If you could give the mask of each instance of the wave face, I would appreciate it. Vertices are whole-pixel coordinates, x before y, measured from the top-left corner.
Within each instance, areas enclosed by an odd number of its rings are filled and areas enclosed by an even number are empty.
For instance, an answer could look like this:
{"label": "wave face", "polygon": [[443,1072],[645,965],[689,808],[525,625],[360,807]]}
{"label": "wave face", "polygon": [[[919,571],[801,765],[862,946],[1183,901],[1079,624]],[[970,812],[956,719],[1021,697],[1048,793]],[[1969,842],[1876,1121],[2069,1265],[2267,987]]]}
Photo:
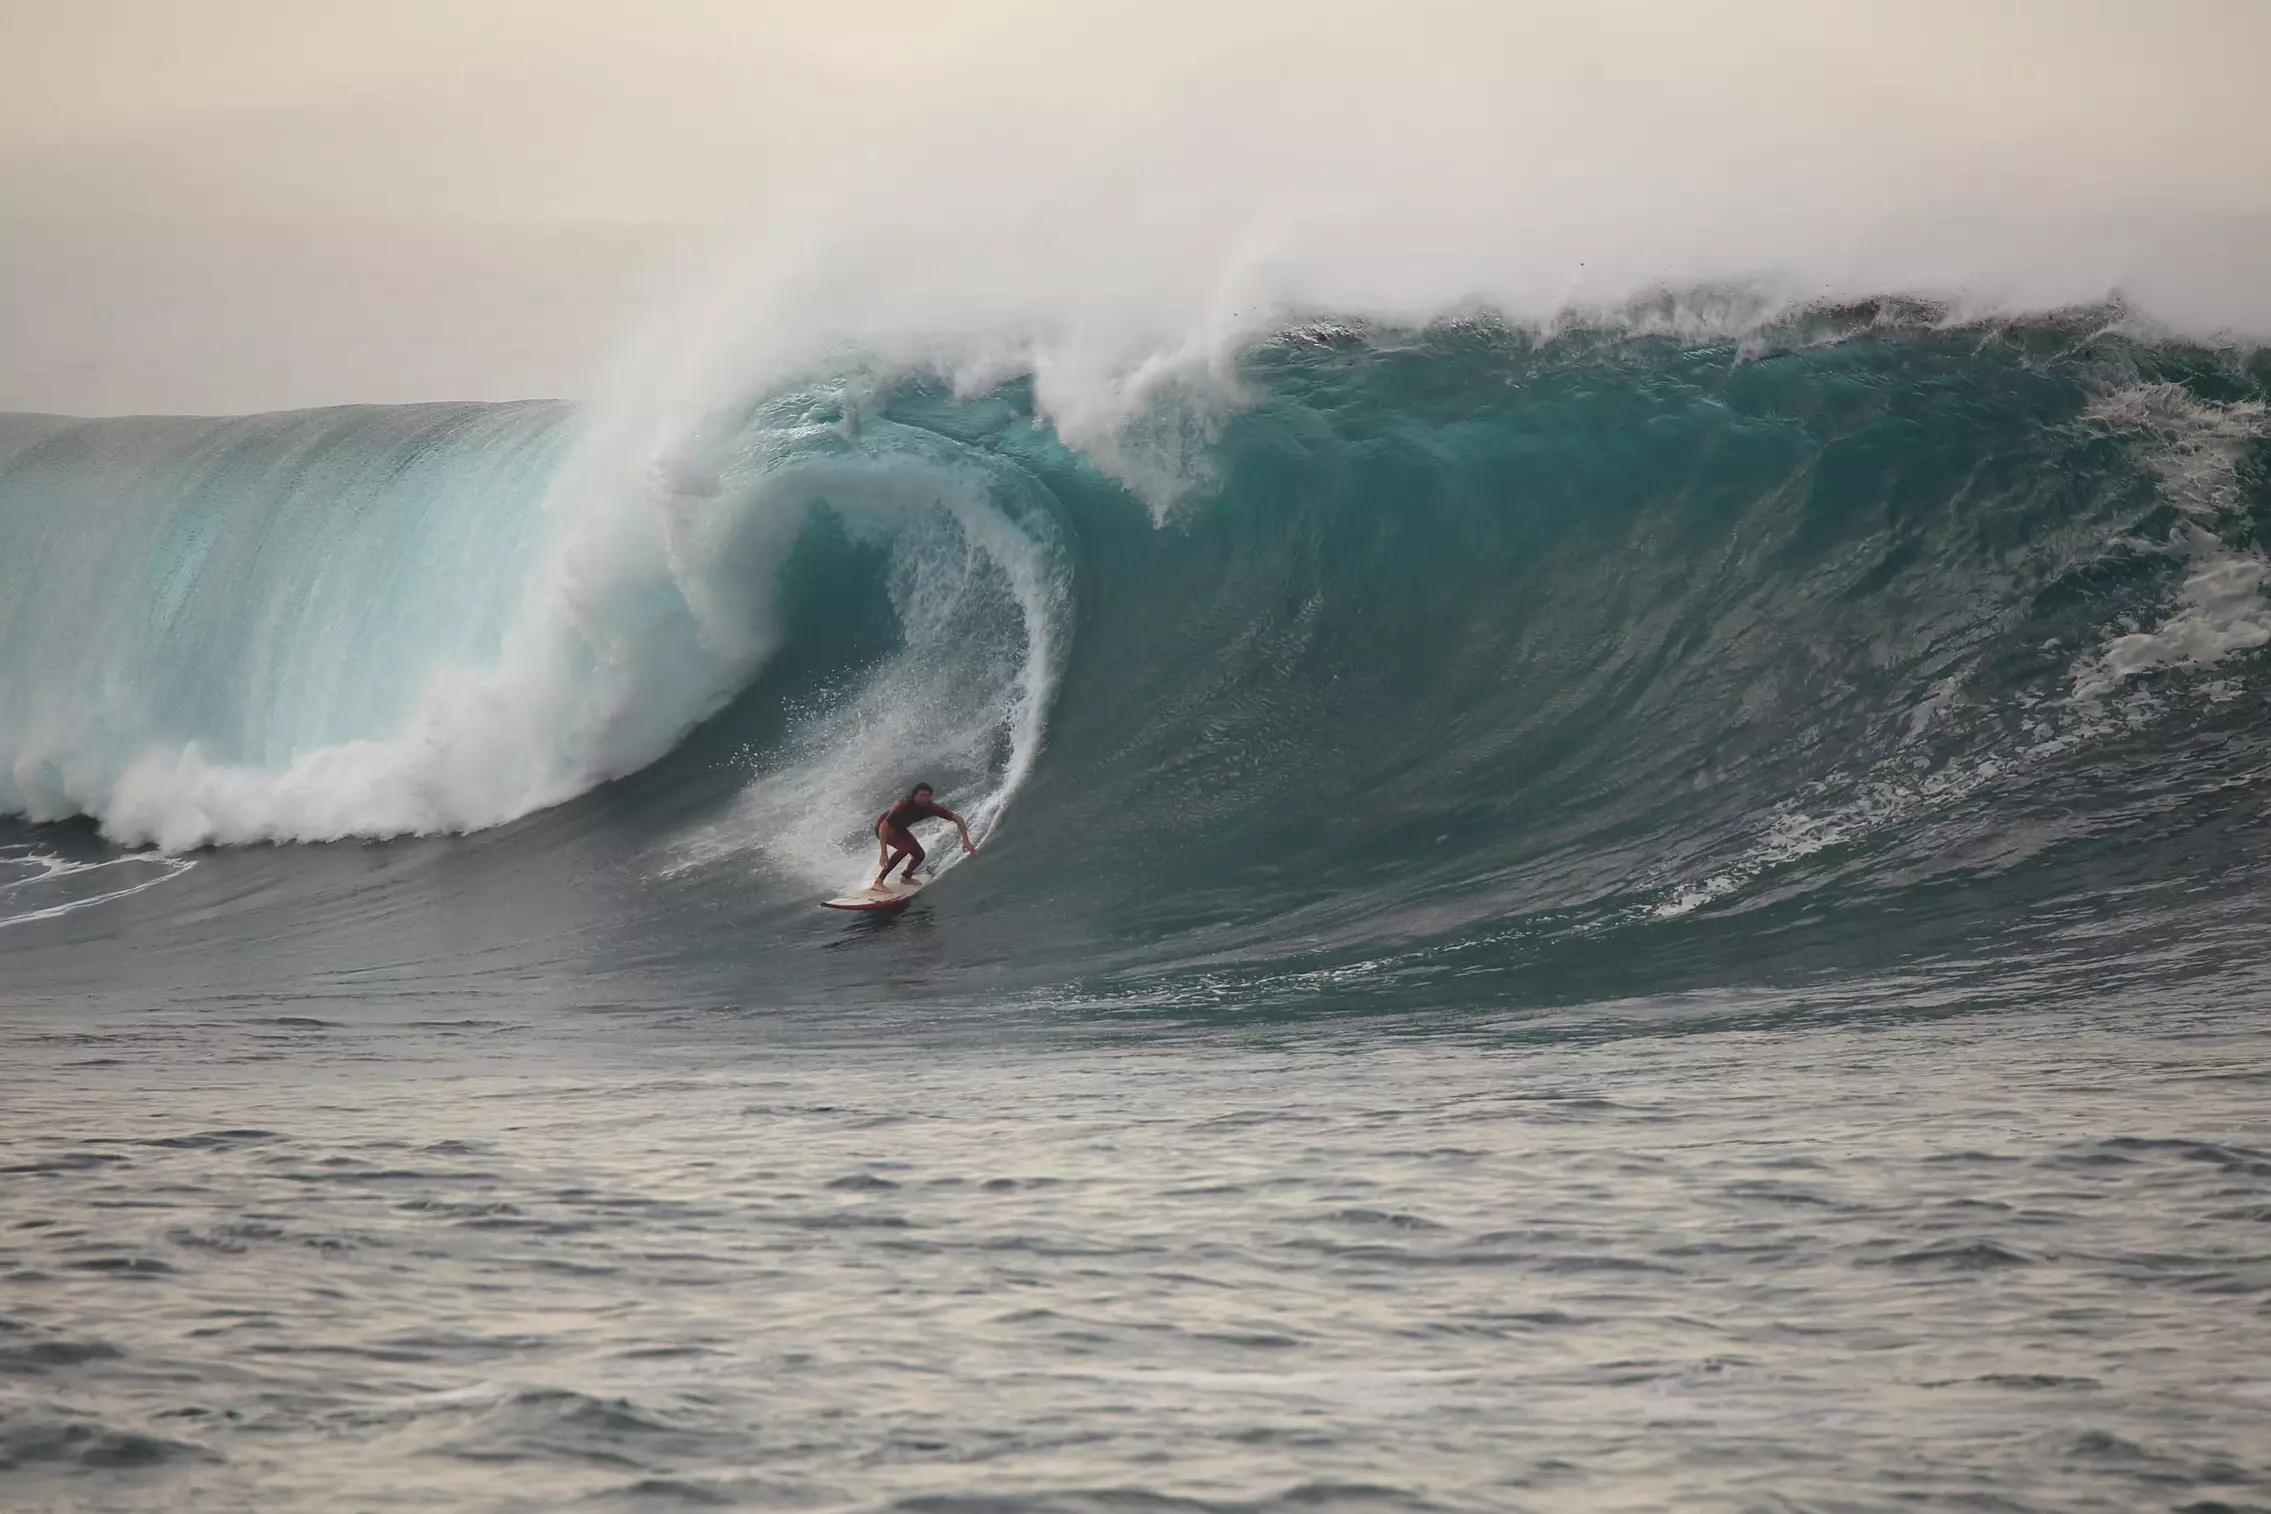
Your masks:
{"label": "wave face", "polygon": [[[1312,324],[1247,349],[1224,402],[1161,401],[1084,453],[1060,439],[1023,378],[972,395],[926,373],[844,373],[708,417],[663,449],[627,447],[561,406],[420,407],[208,421],[6,422],[0,434],[0,807],[41,822],[88,814],[114,843],[164,846],[479,831],[626,781],[468,846],[557,863],[599,847],[632,876],[643,961],[700,937],[704,972],[747,984],[749,958],[715,947],[721,908],[782,997],[874,984],[875,957],[793,951],[836,939],[809,899],[861,871],[864,818],[918,776],[975,814],[989,854],[925,909],[953,923],[966,955],[930,970],[938,991],[1040,989],[1112,1006],[1609,997],[1794,975],[1917,972],[1964,989],[2117,963],[2234,963],[2261,919],[2271,503],[2271,373],[2260,358],[2125,338],[2092,319],[1936,329],[1865,310],[1742,343],[1594,331],[1541,340],[1481,321],[1406,332]],[[133,884],[131,907],[157,919],[224,855]],[[58,866],[25,861],[24,918]],[[11,843],[31,858],[59,832],[32,826]]]}

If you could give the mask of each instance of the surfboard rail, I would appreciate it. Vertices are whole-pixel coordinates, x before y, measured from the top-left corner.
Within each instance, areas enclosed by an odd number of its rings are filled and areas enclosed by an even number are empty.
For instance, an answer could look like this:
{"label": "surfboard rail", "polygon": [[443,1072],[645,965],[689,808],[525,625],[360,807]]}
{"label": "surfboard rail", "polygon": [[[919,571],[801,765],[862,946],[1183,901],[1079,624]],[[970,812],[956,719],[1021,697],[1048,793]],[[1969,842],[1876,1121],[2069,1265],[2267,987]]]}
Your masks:
{"label": "surfboard rail", "polygon": [[926,874],[906,883],[891,882],[881,889],[870,888],[857,890],[821,901],[821,907],[848,911],[867,912],[896,908],[910,902],[932,879]]}

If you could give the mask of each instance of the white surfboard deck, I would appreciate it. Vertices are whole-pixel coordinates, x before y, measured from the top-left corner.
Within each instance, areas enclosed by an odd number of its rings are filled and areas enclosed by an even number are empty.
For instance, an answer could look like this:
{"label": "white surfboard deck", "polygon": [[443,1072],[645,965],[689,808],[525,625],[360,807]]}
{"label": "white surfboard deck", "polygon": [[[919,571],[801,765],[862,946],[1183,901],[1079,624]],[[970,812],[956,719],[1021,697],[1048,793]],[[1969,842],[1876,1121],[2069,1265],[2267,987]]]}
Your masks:
{"label": "white surfboard deck", "polygon": [[854,911],[871,911],[888,909],[908,903],[932,880],[933,874],[924,874],[905,884],[894,879],[881,889],[861,889],[822,901],[822,907]]}

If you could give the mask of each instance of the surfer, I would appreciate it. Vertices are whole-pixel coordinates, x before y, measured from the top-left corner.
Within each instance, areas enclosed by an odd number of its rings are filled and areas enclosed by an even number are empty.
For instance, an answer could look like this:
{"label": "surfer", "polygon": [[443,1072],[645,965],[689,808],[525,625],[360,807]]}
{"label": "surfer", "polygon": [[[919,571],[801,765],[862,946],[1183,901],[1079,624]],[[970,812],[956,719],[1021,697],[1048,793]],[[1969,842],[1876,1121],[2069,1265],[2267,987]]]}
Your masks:
{"label": "surfer", "polygon": [[873,829],[879,843],[880,868],[872,888],[880,890],[902,854],[906,858],[901,880],[911,882],[917,866],[926,858],[925,849],[913,838],[911,824],[934,817],[955,823],[964,852],[975,853],[964,819],[953,811],[935,803],[931,784],[917,783],[907,796],[877,816]]}

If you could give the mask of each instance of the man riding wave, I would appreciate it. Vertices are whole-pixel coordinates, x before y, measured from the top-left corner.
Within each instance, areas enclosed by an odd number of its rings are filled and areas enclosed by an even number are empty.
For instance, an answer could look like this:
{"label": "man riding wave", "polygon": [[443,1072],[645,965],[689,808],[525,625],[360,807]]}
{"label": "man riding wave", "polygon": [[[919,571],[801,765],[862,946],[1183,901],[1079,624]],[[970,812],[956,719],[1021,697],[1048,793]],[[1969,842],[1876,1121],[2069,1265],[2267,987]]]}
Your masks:
{"label": "man riding wave", "polygon": [[870,888],[881,891],[886,887],[886,880],[903,855],[905,862],[900,881],[911,882],[916,868],[927,857],[924,848],[915,840],[910,828],[913,823],[934,818],[949,820],[956,826],[964,852],[975,853],[963,817],[933,801],[934,790],[929,783],[917,783],[907,796],[877,816],[872,829],[879,842],[879,872]]}

